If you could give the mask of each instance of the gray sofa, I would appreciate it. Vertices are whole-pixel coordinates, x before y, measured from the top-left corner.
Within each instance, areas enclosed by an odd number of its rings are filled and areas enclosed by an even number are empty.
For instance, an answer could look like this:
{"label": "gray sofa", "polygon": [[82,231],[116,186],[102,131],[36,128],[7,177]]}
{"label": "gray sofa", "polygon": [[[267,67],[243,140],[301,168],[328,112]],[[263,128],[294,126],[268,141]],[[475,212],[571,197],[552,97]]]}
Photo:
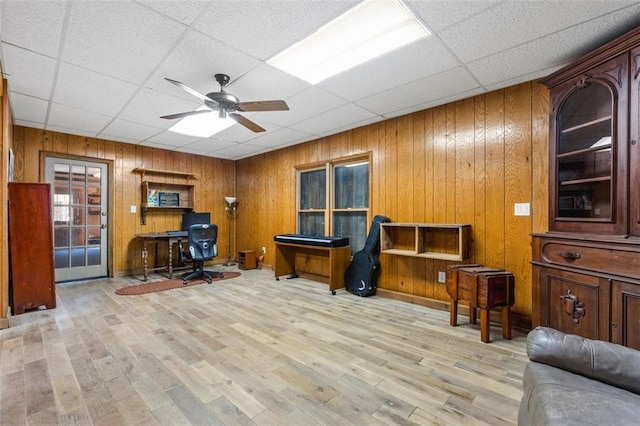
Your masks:
{"label": "gray sofa", "polygon": [[586,339],[578,336],[566,334],[551,328],[538,327],[529,333],[527,340],[527,352],[531,361],[526,365],[523,377],[523,395],[518,416],[518,425],[640,425],[640,351],[607,342]]}

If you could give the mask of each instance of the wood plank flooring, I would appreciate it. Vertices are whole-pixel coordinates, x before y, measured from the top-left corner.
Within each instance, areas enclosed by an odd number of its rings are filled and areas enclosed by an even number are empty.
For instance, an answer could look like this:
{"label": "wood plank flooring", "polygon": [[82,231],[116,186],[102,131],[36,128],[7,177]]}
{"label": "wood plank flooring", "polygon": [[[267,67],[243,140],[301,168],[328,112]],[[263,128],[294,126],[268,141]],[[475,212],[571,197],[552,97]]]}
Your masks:
{"label": "wood plank flooring", "polygon": [[140,296],[115,296],[115,289],[141,282],[135,277],[99,280],[57,287],[57,309],[34,311],[11,318],[11,328],[0,331],[0,424],[127,425],[400,425],[515,424],[522,391],[521,380],[526,359],[525,333],[514,330],[512,341],[502,340],[500,326],[491,326],[491,344],[481,343],[479,327],[460,317],[459,327],[449,327],[449,313],[382,297],[361,298],[341,290],[333,297],[325,284],[302,279],[276,281],[269,270],[248,270],[238,278]]}

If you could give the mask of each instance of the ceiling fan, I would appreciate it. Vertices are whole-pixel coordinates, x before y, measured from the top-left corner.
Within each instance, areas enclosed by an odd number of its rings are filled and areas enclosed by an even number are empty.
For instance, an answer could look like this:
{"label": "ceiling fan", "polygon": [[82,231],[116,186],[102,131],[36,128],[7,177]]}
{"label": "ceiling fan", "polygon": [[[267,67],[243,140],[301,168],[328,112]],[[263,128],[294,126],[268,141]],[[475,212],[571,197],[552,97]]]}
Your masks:
{"label": "ceiling fan", "polygon": [[224,90],[231,78],[225,74],[215,74],[215,79],[220,85],[220,91],[216,92],[212,92],[204,95],[178,81],[167,78],[164,79],[203,101],[207,109],[191,111],[162,116],[159,118],[168,119],[177,119],[213,111],[218,111],[220,118],[230,118],[247,128],[255,132],[262,132],[266,130],[254,122],[241,115],[237,114],[236,111],[245,112],[268,111],[278,111],[289,110],[288,106],[285,101],[281,100],[252,101],[246,102],[240,102],[238,98]]}

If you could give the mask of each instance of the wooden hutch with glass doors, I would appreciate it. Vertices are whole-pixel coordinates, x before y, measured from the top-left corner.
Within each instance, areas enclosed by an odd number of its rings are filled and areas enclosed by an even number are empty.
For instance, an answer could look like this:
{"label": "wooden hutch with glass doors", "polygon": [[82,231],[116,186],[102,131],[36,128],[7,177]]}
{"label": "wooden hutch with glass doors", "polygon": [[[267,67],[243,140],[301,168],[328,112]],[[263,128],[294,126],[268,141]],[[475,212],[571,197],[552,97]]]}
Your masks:
{"label": "wooden hutch with glass doors", "polygon": [[640,27],[601,47],[572,64],[541,80],[550,90],[551,97],[549,159],[549,232],[533,235],[533,326],[542,325],[590,338],[608,341],[640,349]]}

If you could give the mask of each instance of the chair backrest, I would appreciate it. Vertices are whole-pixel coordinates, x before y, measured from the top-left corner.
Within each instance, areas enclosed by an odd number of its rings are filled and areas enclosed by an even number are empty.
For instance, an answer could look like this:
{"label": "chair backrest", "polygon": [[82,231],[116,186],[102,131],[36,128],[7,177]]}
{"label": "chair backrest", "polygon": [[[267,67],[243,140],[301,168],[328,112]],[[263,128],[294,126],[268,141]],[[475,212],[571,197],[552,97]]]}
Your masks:
{"label": "chair backrest", "polygon": [[188,245],[191,256],[194,261],[198,261],[209,260],[217,256],[217,237],[218,227],[214,224],[194,224],[189,227],[188,234]]}

